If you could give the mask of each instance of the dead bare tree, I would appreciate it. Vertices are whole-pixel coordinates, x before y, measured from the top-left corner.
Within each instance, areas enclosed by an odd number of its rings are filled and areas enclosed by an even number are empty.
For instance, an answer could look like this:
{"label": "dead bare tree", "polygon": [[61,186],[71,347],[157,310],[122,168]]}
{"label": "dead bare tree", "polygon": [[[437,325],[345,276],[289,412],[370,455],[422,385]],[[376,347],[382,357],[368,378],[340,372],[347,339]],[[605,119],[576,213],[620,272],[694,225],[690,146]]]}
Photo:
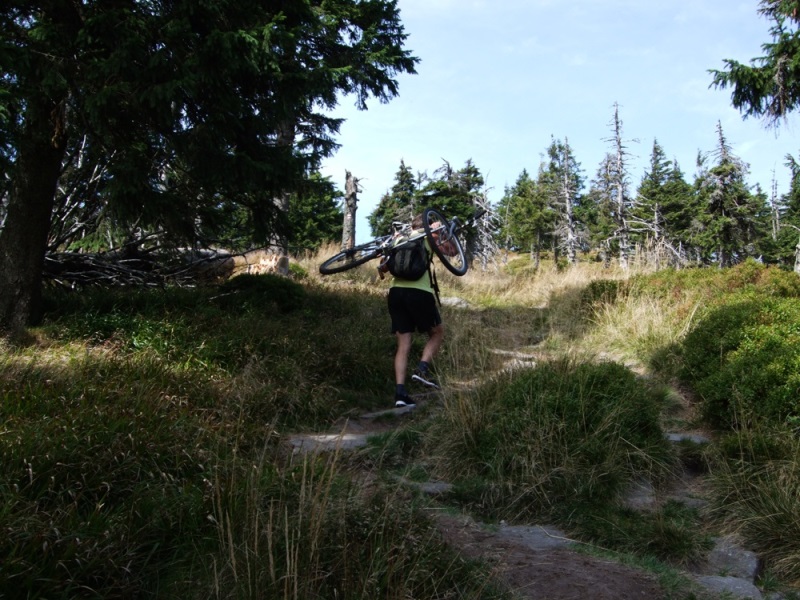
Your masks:
{"label": "dead bare tree", "polygon": [[577,232],[577,223],[574,215],[573,204],[574,197],[577,191],[574,188],[573,182],[574,174],[570,167],[571,151],[566,136],[563,148],[563,159],[562,157],[563,171],[561,180],[560,193],[564,207],[564,218],[565,248],[568,262],[571,266],[577,264],[578,237]]}
{"label": "dead bare tree", "polygon": [[795,258],[794,269],[793,269],[796,274],[800,275],[800,238],[795,248]]}
{"label": "dead bare tree", "polygon": [[47,252],[58,252],[98,231],[106,213],[107,206],[102,196],[102,188],[106,179],[108,159],[99,160],[92,158],[87,148],[87,138],[85,135],[79,144],[72,148],[65,160],[56,192],[47,245]]}
{"label": "dead bare tree", "polygon": [[614,113],[611,124],[613,136],[610,140],[613,146],[613,162],[610,169],[611,183],[614,190],[614,196],[616,229],[615,236],[618,240],[619,254],[619,266],[624,270],[628,269],[630,253],[630,234],[628,222],[630,210],[630,201],[628,193],[628,176],[626,160],[629,154],[622,138],[622,124],[619,114],[619,104],[614,102]]}
{"label": "dead bare tree", "polygon": [[473,203],[477,212],[482,212],[474,224],[476,234],[474,248],[474,257],[480,260],[481,267],[484,271],[488,269],[490,265],[496,266],[496,257],[499,251],[496,240],[497,226],[485,189],[481,194],[475,194],[473,197]]}
{"label": "dead bare tree", "polygon": [[345,171],[346,176],[345,189],[343,227],[341,250],[352,248],[355,244],[356,227],[355,223],[358,199],[357,196],[361,189],[359,185],[359,179],[353,176],[349,170]]}
{"label": "dead bare tree", "polygon": [[[800,275],[800,237],[795,247],[795,260],[793,270],[796,274]],[[784,223],[781,227],[788,227],[793,229],[798,232],[800,232],[800,227],[798,227],[788,223]]]}
{"label": "dead bare tree", "polygon": [[770,220],[771,224],[771,236],[773,241],[776,241],[778,237],[778,233],[781,227],[781,217],[777,191],[777,182],[774,169],[773,168],[772,176],[772,180],[770,200],[769,199],[771,218]]}

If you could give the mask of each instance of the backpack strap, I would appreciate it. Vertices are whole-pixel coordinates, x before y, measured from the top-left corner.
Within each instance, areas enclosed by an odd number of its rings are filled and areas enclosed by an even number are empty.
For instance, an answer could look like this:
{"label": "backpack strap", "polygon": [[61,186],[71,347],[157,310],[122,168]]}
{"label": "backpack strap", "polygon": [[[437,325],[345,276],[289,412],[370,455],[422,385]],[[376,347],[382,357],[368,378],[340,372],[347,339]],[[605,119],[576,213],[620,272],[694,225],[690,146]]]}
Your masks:
{"label": "backpack strap", "polygon": [[431,285],[434,291],[434,294],[437,301],[439,307],[441,307],[441,303],[439,291],[438,283],[436,279],[435,271],[429,263],[429,273],[431,280]]}
{"label": "backpack strap", "polygon": [[428,257],[428,270],[429,280],[431,284],[438,306],[441,307],[441,303],[438,282],[436,278],[435,269],[433,266],[433,252],[428,253],[426,248],[426,253]]}

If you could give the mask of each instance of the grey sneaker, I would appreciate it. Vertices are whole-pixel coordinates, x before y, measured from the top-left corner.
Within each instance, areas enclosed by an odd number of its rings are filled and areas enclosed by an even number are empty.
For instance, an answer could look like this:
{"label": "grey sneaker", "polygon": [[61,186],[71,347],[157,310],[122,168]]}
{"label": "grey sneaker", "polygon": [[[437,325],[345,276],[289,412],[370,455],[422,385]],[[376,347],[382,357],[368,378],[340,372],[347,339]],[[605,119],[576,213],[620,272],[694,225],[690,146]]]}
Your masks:
{"label": "grey sneaker", "polygon": [[431,374],[430,371],[421,371],[417,368],[412,375],[411,379],[425,386],[435,389],[441,389],[438,383]]}
{"label": "grey sneaker", "polygon": [[395,407],[399,408],[406,407],[415,407],[416,403],[407,395],[395,394]]}

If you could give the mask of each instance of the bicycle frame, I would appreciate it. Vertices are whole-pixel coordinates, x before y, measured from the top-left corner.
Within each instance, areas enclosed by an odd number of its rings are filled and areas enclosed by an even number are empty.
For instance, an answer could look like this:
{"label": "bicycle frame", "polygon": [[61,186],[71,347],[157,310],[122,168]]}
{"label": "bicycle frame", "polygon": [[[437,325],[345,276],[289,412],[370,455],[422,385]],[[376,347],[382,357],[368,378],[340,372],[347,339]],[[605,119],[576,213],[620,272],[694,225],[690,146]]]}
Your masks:
{"label": "bicycle frame", "polygon": [[[399,245],[413,241],[423,236],[427,237],[430,247],[445,267],[455,275],[460,276],[466,273],[468,266],[463,246],[457,235],[464,226],[456,217],[449,221],[437,209],[427,208],[423,211],[423,231],[413,231],[409,224],[393,223],[394,233],[373,239],[369,242],[343,250],[322,263],[319,268],[321,274],[326,275],[342,272],[356,267],[372,259],[382,258],[378,269],[383,277],[382,269],[397,238],[407,232],[411,232]],[[479,216],[478,211],[470,222]]]}

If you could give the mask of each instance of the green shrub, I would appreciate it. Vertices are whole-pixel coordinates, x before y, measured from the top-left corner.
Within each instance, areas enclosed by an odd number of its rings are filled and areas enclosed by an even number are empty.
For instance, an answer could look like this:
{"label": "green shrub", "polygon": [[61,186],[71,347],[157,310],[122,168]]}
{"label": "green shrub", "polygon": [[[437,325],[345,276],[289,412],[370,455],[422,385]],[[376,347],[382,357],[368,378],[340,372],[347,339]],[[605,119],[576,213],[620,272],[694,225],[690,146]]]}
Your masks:
{"label": "green shrub", "polygon": [[607,305],[615,303],[618,299],[622,299],[628,290],[628,285],[626,281],[598,279],[590,282],[581,292],[581,304],[584,310],[589,314],[600,305]]}
{"label": "green shrub", "polygon": [[763,293],[778,297],[791,298],[800,298],[800,277],[794,272],[776,268],[770,268],[764,272],[764,276],[759,283],[759,291]]}
{"label": "green shrub", "polygon": [[792,461],[797,451],[797,444],[785,430],[758,427],[756,428],[744,428],[740,431],[727,434],[721,437],[713,447],[712,456],[717,465],[722,464],[751,467],[775,461]]}
{"label": "green shrub", "polygon": [[289,267],[289,274],[293,279],[301,281],[307,280],[309,275],[308,270],[301,265],[295,262],[290,262]]}
{"label": "green shrub", "polygon": [[666,269],[653,274],[634,277],[635,288],[647,289],[649,293],[658,293],[665,297],[677,297],[687,290],[695,291],[705,298],[708,307],[712,307],[721,301],[728,301],[732,295],[750,295],[754,297],[800,298],[800,278],[795,273],[772,266],[768,266],[753,260],[748,260],[731,268],[723,269],[714,268]]}
{"label": "green shrub", "polygon": [[221,287],[221,295],[217,297],[217,301],[226,308],[246,311],[254,309],[258,312],[266,312],[276,309],[283,313],[291,312],[302,307],[305,296],[305,288],[300,284],[286,277],[270,274],[255,275],[251,274],[242,274],[228,280]]}
{"label": "green shrub", "polygon": [[81,315],[87,311],[97,315],[103,315],[117,313],[147,315],[151,316],[180,315],[202,310],[208,306],[207,296],[202,289],[173,287],[161,288],[101,288],[97,287],[78,291],[48,290],[44,297],[45,316],[51,321],[67,317]]}
{"label": "green shrub", "polygon": [[506,263],[505,268],[507,272],[514,275],[525,274],[535,274],[536,270],[535,265],[531,260],[529,255],[525,254],[511,259]]}
{"label": "green shrub", "polygon": [[61,341],[77,341],[92,347],[101,347],[134,357],[146,352],[165,360],[171,369],[194,373],[199,380],[213,379],[236,388],[231,395],[253,419],[311,425],[339,415],[348,402],[374,407],[376,399],[389,392],[394,339],[387,334],[388,323],[384,299],[376,295],[330,292],[276,276],[245,275],[230,280],[221,288],[200,288],[189,290],[94,291],[86,294],[52,297],[59,310],[46,315],[44,330]]}
{"label": "green shrub", "polygon": [[[0,520],[1,590],[19,590],[19,598],[105,597],[282,597],[291,575],[312,596],[325,586],[327,595],[352,598],[457,596],[470,576],[463,562],[446,553],[431,527],[405,499],[380,493],[370,498],[363,487],[331,486],[330,504],[325,504],[326,487],[305,488],[296,468],[282,464],[285,449],[275,447],[286,431],[325,428],[360,404],[371,409],[389,399],[395,339],[389,334],[384,298],[377,294],[334,292],[273,277],[246,277],[220,288],[181,290],[99,290],[71,295],[49,294],[51,311],[33,337],[35,346],[0,351]],[[308,578],[294,557],[316,551],[317,579]],[[476,571],[466,597],[477,597],[487,587],[486,575]],[[253,487],[232,485],[234,472],[256,479]],[[398,440],[397,457],[413,446],[414,434]],[[280,553],[270,574],[269,549]],[[273,596],[253,594],[256,583]],[[305,510],[319,499],[320,512]],[[267,531],[265,522],[281,529]]]}
{"label": "green shrub", "polygon": [[211,406],[209,389],[192,378],[172,373],[160,361],[96,361],[86,357],[66,365],[32,365],[21,372],[10,358],[0,364],[0,419],[4,424],[4,435],[0,437],[0,527],[4,533],[0,542],[3,567],[0,571],[0,590],[26,590],[25,598],[70,598],[83,596],[89,589],[106,598],[147,597],[157,588],[163,573],[187,561],[198,538],[210,534],[206,517],[210,508],[203,481],[210,473],[210,449],[216,445],[216,434],[201,418]]}
{"label": "green shrub", "polygon": [[751,321],[758,308],[754,303],[746,302],[726,305],[712,310],[698,322],[687,335],[682,344],[681,353],[683,360],[682,378],[692,382],[700,381],[717,373],[724,364],[725,357],[739,346],[745,326]]}
{"label": "green shrub", "polygon": [[745,300],[719,306],[707,313],[684,339],[682,350],[683,366],[681,375],[702,398],[704,416],[715,426],[728,427],[747,421],[764,419],[779,421],[794,421],[800,416],[800,303],[795,298],[762,298],[758,300]]}
{"label": "green shrub", "polygon": [[785,297],[800,297],[800,278],[795,273],[772,266],[768,266],[750,259],[730,269],[723,270],[722,276],[726,284],[727,292],[755,292],[760,296]]}
{"label": "green shrub", "polygon": [[702,531],[700,515],[697,510],[676,501],[667,501],[664,506],[652,511],[643,512],[609,504],[594,507],[591,511],[581,510],[573,511],[569,516],[568,523],[574,535],[603,547],[641,556],[649,556],[672,564],[689,565],[699,560],[712,544],[709,536]]}

